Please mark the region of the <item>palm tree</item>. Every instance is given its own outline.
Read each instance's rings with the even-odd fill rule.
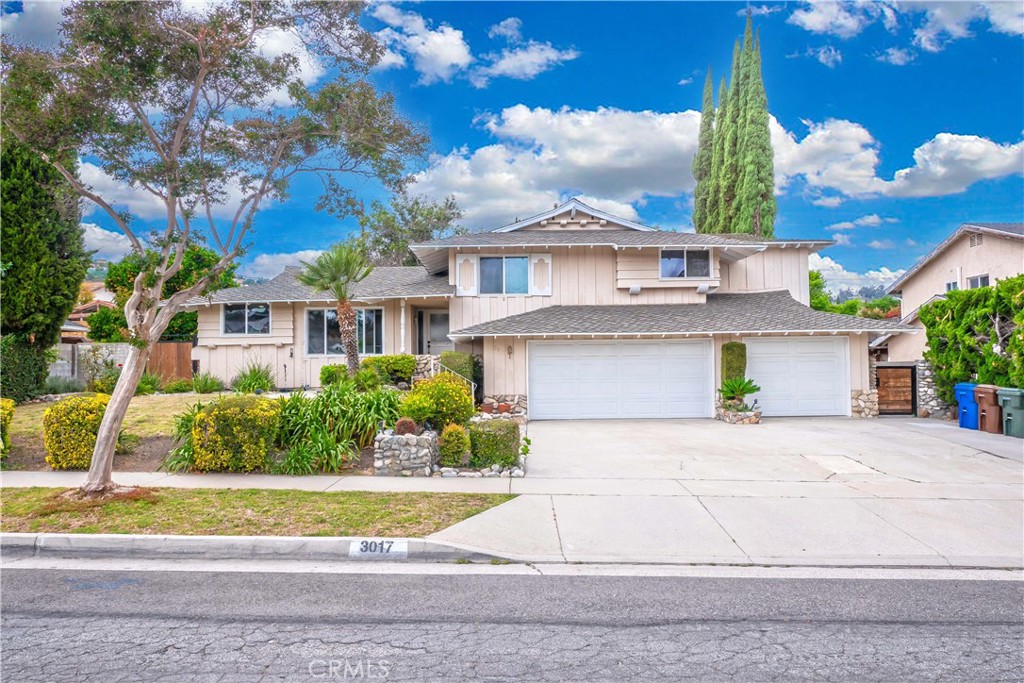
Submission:
[[[368,260],[364,250],[359,243],[351,241],[333,245],[326,251],[320,254],[313,263],[302,262],[303,268],[297,278],[299,282],[318,291],[330,292],[337,301],[336,309],[340,335],[346,355],[349,374],[353,375],[359,370],[359,359],[356,312],[349,301],[351,286],[365,279],[373,271],[373,266]]]

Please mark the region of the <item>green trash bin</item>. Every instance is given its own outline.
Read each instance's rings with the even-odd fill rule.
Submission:
[[[1002,388],[997,391],[998,402],[1002,409],[1003,427],[1003,434],[1019,438],[1024,438],[1024,390],[1020,389]]]

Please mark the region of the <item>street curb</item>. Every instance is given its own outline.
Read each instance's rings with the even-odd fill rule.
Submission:
[[[453,562],[457,561],[484,562],[500,558],[493,555],[451,544],[414,538],[231,536],[198,536],[28,533],[2,533],[0,537],[0,555],[6,558],[29,557],[151,559],[280,560],[395,562]],[[406,548],[387,553],[357,553],[362,542],[391,543],[388,548]]]

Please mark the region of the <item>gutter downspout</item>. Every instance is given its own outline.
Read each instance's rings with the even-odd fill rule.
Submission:
[[[400,354],[406,354],[406,316],[407,300],[403,298],[400,303]]]

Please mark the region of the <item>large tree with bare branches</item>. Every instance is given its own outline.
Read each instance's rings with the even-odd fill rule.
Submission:
[[[365,78],[381,54],[376,40],[358,25],[362,3],[340,2],[225,0],[218,2],[78,2],[65,7],[60,46],[51,52],[6,43],[2,48],[3,128],[53,166],[83,198],[97,204],[128,238],[137,253],[154,248],[159,254],[136,281],[124,309],[133,346],[101,424],[84,492],[109,491],[115,443],[129,403],[155,343],[184,301],[205,291],[244,250],[258,210],[268,202],[286,198],[291,180],[304,172],[318,175],[325,191],[317,206],[340,217],[358,209],[348,178],[372,179],[390,191],[403,187],[407,160],[424,152],[426,137],[396,112],[392,96],[377,91]],[[154,196],[167,211],[156,229],[146,236],[138,219],[76,176],[63,160],[79,156],[98,165],[107,176]],[[191,286],[162,299],[163,285],[181,269],[187,245],[203,240],[219,252],[221,260]],[[315,59],[327,75],[314,87],[299,79],[303,60]],[[292,46],[285,50],[268,48],[268,44]]]

